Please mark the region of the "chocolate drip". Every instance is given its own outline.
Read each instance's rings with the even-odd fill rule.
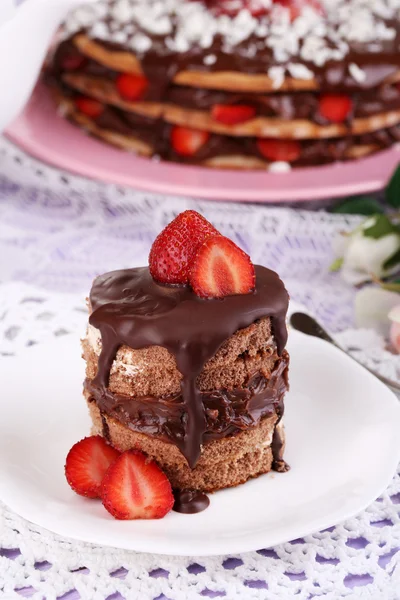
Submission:
[[[174,490],[175,504],[174,502],[173,510],[180,513],[188,514],[192,514],[200,512],[206,509],[209,505],[210,501],[207,495],[202,492],[194,490]]]
[[[99,398],[106,398],[109,373],[118,348],[123,344],[135,349],[156,345],[164,347],[175,356],[177,366],[183,377],[182,386],[182,397],[186,415],[182,451],[192,469],[199,458],[206,423],[205,409],[196,386],[196,379],[207,361],[213,357],[223,343],[238,330],[250,325],[262,317],[270,316],[278,353],[282,355],[287,339],[285,318],[288,304],[288,295],[283,284],[275,272],[260,266],[256,266],[256,289],[252,294],[231,296],[221,299],[204,300],[195,295],[189,287],[159,285],[152,278],[147,268],[130,269],[108,273],[96,278],[91,291],[90,300],[93,311],[89,323],[100,330],[102,339],[102,349],[98,363],[98,371],[92,383]]]
[[[278,427],[275,426],[271,448],[273,456],[273,460],[272,467],[274,471],[281,472],[287,472],[290,468],[283,458],[284,444],[284,440]]]
[[[111,442],[109,428],[107,421],[103,412],[102,411],[100,412],[102,423],[102,435],[107,442]]]

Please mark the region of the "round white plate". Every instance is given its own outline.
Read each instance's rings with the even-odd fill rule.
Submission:
[[[196,515],[184,515],[172,512],[162,520],[146,521],[116,521],[105,511],[100,501],[83,499],[71,491],[64,478],[64,460],[70,446],[89,433],[90,424],[85,403],[81,395],[84,368],[78,340],[70,336],[51,344],[29,349],[18,358],[3,358],[0,365],[2,388],[2,418],[0,424],[0,498],[12,509],[27,519],[64,536],[94,543],[147,552],[175,555],[211,555],[249,551],[281,543],[329,527],[361,511],[379,495],[390,482],[400,458],[400,407],[397,399],[385,386],[341,352],[323,341],[291,331],[289,346],[291,357],[291,390],[286,399],[287,460],[292,468],[287,474],[270,473],[236,488],[212,494],[210,508]]]

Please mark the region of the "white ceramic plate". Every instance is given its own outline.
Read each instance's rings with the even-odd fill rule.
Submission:
[[[127,522],[114,520],[97,501],[82,499],[71,491],[64,478],[64,459],[71,445],[89,433],[90,424],[81,390],[84,370],[78,340],[70,336],[49,345],[30,349],[18,358],[3,358],[0,365],[0,376],[2,383],[2,418],[0,424],[0,498],[12,509],[27,519],[64,536],[99,544],[147,552],[177,555],[211,555],[249,551],[281,543],[329,527],[361,511],[379,495],[389,483],[400,458],[400,406],[395,396],[381,383],[338,350],[322,341],[291,331],[289,347],[291,355],[291,390],[286,399],[287,460],[291,466],[290,472],[268,474],[236,488],[219,492],[211,496],[211,506],[198,515],[184,515],[172,512],[163,520]]]

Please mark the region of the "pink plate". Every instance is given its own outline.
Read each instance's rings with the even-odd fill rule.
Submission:
[[[254,202],[283,202],[301,200],[316,200],[372,192],[383,188],[400,160],[399,146],[358,161],[323,167],[298,169],[288,173],[246,172],[208,169],[160,162],[138,157],[114,148],[83,134],[79,128],[69,123],[57,114],[53,102],[44,86],[39,84],[22,115],[11,125],[5,134],[16,144],[35,157],[63,169],[88,177],[156,192],[225,200],[238,200]]]

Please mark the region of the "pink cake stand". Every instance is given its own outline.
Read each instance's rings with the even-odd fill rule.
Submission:
[[[155,192],[222,200],[258,202],[275,202],[312,201],[377,191],[384,187],[400,160],[400,145],[371,157],[352,162],[312,168],[296,169],[288,173],[248,172],[217,170],[154,161],[138,157],[111,147],[84,134],[81,130],[58,115],[50,95],[43,85],[39,83],[22,115],[7,129],[6,135],[17,145],[36,158],[62,169],[95,179]]]

